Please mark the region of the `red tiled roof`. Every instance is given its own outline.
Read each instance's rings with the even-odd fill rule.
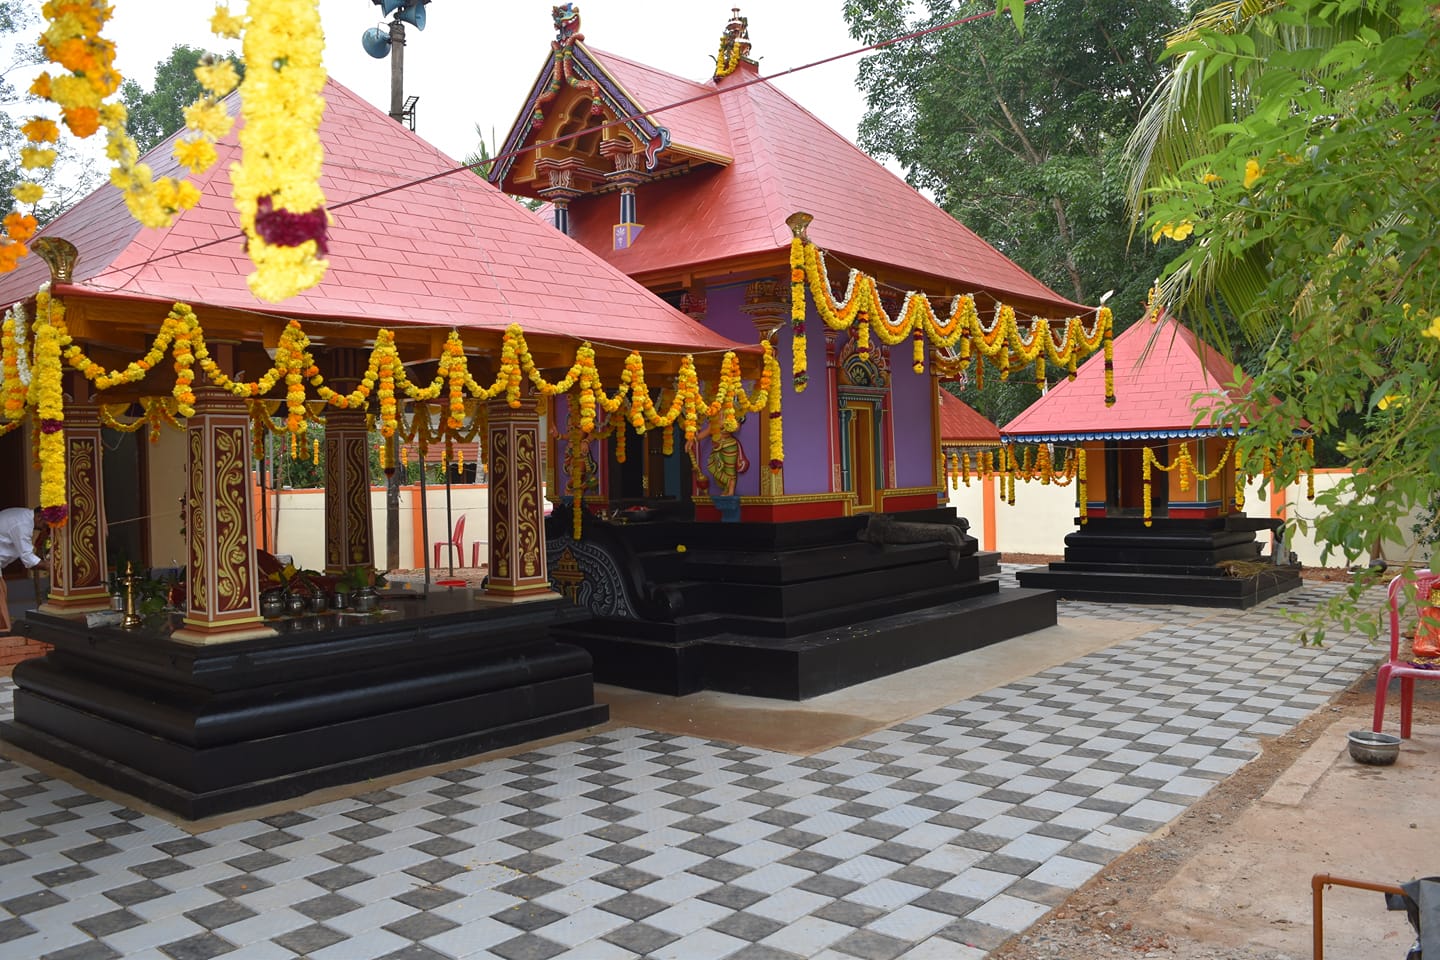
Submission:
[[[845,260],[861,260],[927,275],[962,292],[984,290],[1028,309],[1063,315],[1082,309],[1054,292],[766,81],[743,86],[756,75],[748,65],[719,81],[720,96],[654,114],[655,120],[673,130],[691,131],[715,123],[715,103],[722,109],[733,164],[721,169],[706,169],[647,185],[638,192],[638,217],[646,231],[629,250],[611,251],[611,229],[618,215],[614,196],[587,196],[571,204],[572,235],[630,276],[784,250],[791,239],[785,218],[799,211],[815,216],[808,234],[818,245]],[[673,102],[716,89],[713,83],[696,83],[592,49],[593,58],[640,96],[650,91]],[[647,111],[666,104],[644,103]]]
[[[327,105],[320,133],[326,154],[322,185],[333,211],[328,274],[321,284],[277,306],[257,301],[245,283],[250,270],[230,195],[229,165],[240,158],[235,132],[218,146],[220,158],[202,184],[203,201],[165,230],[145,229],[128,216],[118,191],[106,185],[82,200],[41,232],[73,242],[80,251],[74,286],[86,294],[254,310],[303,318],[339,319],[370,325],[415,324],[499,331],[516,321],[529,333],[581,338],[596,337],[622,346],[671,346],[694,350],[732,349],[737,345],[683,315],[474,174],[462,172],[336,209],[339,204],[431,174],[462,166],[331,79],[324,89]],[[31,296],[49,272],[34,254],[15,272],[0,275],[0,304]],[[157,175],[174,171],[168,141],[148,155]]]
[[[1196,400],[1197,393],[1227,393],[1233,400],[1245,399],[1245,390],[1227,391],[1225,387],[1236,380],[1235,369],[1217,350],[1202,341],[1183,324],[1166,316],[1158,323],[1138,322],[1113,339],[1113,363],[1116,404],[1107,408],[1104,402],[1104,356],[1098,352],[1079,367],[1075,381],[1062,381],[1000,430],[1005,439],[1024,437],[1033,440],[1120,439],[1129,437],[1213,434],[1216,428],[1196,425],[1197,414],[1211,405],[1203,398]]]
[[[940,433],[942,444],[961,445],[998,445],[1000,441],[1000,431],[995,425],[967,404],[942,387],[939,391]]]
[[[705,98],[676,108],[650,113],[652,120],[670,131],[672,149],[689,147],[727,158],[733,155],[725,114],[719,98],[704,96],[713,90],[709,85],[693,82],[675,75],[656,70],[624,57],[586,46],[586,50],[601,64],[632,101],[651,110],[699,97]]]

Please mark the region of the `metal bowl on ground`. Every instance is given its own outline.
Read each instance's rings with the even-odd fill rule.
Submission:
[[[1393,764],[1398,756],[1401,742],[1400,738],[1392,735],[1367,731],[1351,731],[1348,735],[1348,747],[1350,755],[1355,761],[1364,764],[1381,766]]]

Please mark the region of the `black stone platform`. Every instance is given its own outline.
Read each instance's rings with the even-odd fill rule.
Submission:
[[[593,614],[589,619],[557,626],[554,636],[587,649],[594,656],[596,681],[678,696],[707,689],[786,699],[804,699],[1056,624],[1056,596],[1043,590],[1000,590],[998,582],[980,580],[974,538],[965,537],[958,549],[939,542],[876,545],[858,541],[866,516],[782,523],[715,524],[670,520],[622,524],[587,522],[579,542],[568,537],[569,514],[551,520],[547,539],[553,582]],[[900,522],[964,526],[949,508],[892,515]]]
[[[594,703],[589,654],[549,637],[550,626],[575,610],[563,601],[491,604],[475,591],[456,589],[385,602],[395,611],[386,616],[324,615],[269,622],[286,631],[275,637],[199,646],[170,639],[171,622],[128,631],[32,613],[20,625],[22,633],[55,645],[51,654],[15,667],[14,721],[0,726],[0,739],[186,817],[197,818],[299,795],[312,790],[452,759],[605,722],[609,708]]]
[[[1148,529],[1141,518],[1091,518],[1086,525],[1066,537],[1065,560],[1042,568],[1019,571],[1016,578],[1022,586],[1055,590],[1062,598],[1108,602],[1171,604],[1244,609],[1301,585],[1298,566],[1276,565],[1262,555],[1256,532],[1275,530],[1282,522],[1274,518],[1250,518],[1239,514],[1213,519],[1155,519]]]

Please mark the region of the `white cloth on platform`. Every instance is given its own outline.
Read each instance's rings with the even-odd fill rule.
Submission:
[[[0,570],[18,559],[22,561],[25,567],[32,568],[41,562],[41,558],[36,554],[33,544],[35,517],[33,509],[28,507],[16,507],[0,510]]]

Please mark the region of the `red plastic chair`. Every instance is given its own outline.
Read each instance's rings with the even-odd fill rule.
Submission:
[[[1400,598],[1408,585],[1413,584],[1415,589],[1417,630],[1422,628],[1419,622],[1424,608],[1432,606],[1431,590],[1440,577],[1427,571],[1420,571],[1408,576],[1402,574],[1393,579],[1388,588],[1390,643],[1388,659],[1381,665],[1377,674],[1375,710],[1372,730],[1377,733],[1381,732],[1389,683],[1392,678],[1400,678],[1400,734],[1402,739],[1410,738],[1414,692],[1415,679],[1440,680],[1440,670],[1422,667],[1403,657],[1400,645],[1401,635]],[[1437,611],[1427,615],[1436,616]]]
[[[482,540],[477,540],[472,545],[472,567],[477,568],[482,567],[482,556],[488,545],[486,541]]]
[[[462,514],[456,523],[452,536],[448,541],[438,541],[433,544],[434,554],[433,568],[439,569],[440,565],[440,557],[442,549],[454,551],[451,555],[456,566],[464,566],[464,548],[463,534],[467,515]]]

